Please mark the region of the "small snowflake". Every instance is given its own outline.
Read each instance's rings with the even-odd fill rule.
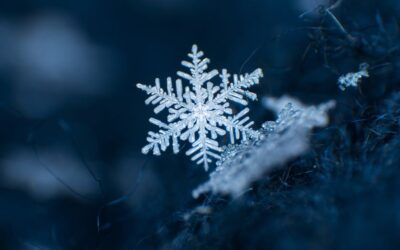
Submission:
[[[234,115],[228,100],[245,106],[249,105],[246,99],[256,100],[258,95],[246,89],[259,83],[259,79],[263,76],[261,69],[256,69],[253,73],[242,75],[233,75],[232,79],[225,68],[220,74],[217,70],[206,71],[210,62],[209,58],[203,58],[203,52],[198,50],[197,46],[193,44],[192,51],[187,55],[191,58],[191,62],[183,61],[182,65],[189,69],[189,73],[178,71],[178,76],[189,81],[190,85],[183,88],[181,79],[175,80],[175,90],[171,78],[167,77],[167,91],[161,88],[159,79],[155,78],[155,86],[139,84],[136,86],[150,95],[144,103],[155,105],[154,111],[156,115],[165,109],[169,110],[166,123],[151,117],[149,121],[160,128],[158,132],[149,132],[147,139],[148,144],[142,148],[142,153],[146,154],[152,150],[154,155],[159,155],[172,143],[173,153],[179,153],[179,140],[191,142],[192,147],[185,153],[199,164],[203,164],[206,171],[208,170],[208,164],[212,162],[211,158],[220,159],[221,149],[216,138],[223,136],[228,132],[230,136],[230,141],[233,145],[239,139],[245,140],[259,136],[259,132],[250,127],[254,124],[246,115],[250,110],[246,108]],[[210,81],[219,74],[220,83],[217,87]]]
[[[347,89],[345,88],[352,87],[357,87],[360,82],[362,78],[366,78],[370,76],[369,75],[368,69],[369,65],[366,63],[364,63],[359,66],[359,70],[358,72],[354,72],[348,73],[339,77],[338,82],[339,88],[343,91]]]

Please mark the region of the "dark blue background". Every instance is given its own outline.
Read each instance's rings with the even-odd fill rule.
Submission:
[[[255,90],[259,96],[289,94],[309,103],[317,103],[331,99],[337,100],[339,105],[332,115],[332,126],[345,133],[346,149],[341,148],[344,142],[336,139],[339,135],[326,132],[314,158],[309,155],[303,167],[332,149],[336,161],[344,149],[351,165],[362,166],[373,160],[361,160],[359,144],[368,143],[365,136],[359,136],[367,125],[351,123],[358,119],[371,119],[370,127],[377,115],[389,112],[384,103],[399,87],[398,30],[400,6],[399,1],[365,1],[345,0],[333,13],[356,40],[349,42],[336,25],[318,6],[330,6],[329,0],[278,1],[268,0],[204,0],[56,1],[52,0],[2,1],[0,7],[0,249],[153,249],[165,246],[188,249],[253,248],[268,249],[259,233],[265,232],[272,248],[300,249],[304,247],[347,247],[336,242],[348,241],[356,247],[373,240],[358,238],[370,234],[355,230],[355,237],[339,234],[346,226],[347,216],[372,205],[374,198],[361,195],[363,200],[350,206],[347,202],[360,195],[331,199],[338,220],[323,222],[329,226],[317,229],[319,222],[306,211],[325,218],[326,204],[318,208],[308,208],[301,195],[307,196],[303,181],[291,200],[300,206],[299,210],[287,210],[288,203],[277,205],[269,212],[252,209],[248,202],[268,204],[269,194],[243,198],[244,204],[220,210],[220,218],[227,218],[231,223],[209,224],[214,235],[196,238],[198,222],[182,222],[182,216],[201,202],[192,199],[190,191],[209,176],[201,167],[196,166],[183,155],[173,155],[170,150],[159,157],[141,155],[140,150],[144,144],[147,131],[154,128],[147,120],[153,116],[152,109],[144,104],[146,96],[135,87],[137,82],[153,84],[154,78],[174,77],[194,42],[211,60],[211,68],[226,68],[232,73],[243,73],[261,67],[265,76]],[[385,247],[397,246],[400,213],[381,220],[379,214],[389,210],[396,214],[399,198],[381,200],[369,223],[353,224],[356,229],[381,227],[393,233],[393,237],[383,240]],[[372,64],[371,77],[360,88],[344,92],[338,89],[336,81],[340,74],[356,71],[361,62]],[[259,127],[264,120],[273,118],[258,102],[251,105],[251,116]],[[285,221],[287,214],[301,217],[290,229],[279,231],[274,225]],[[342,183],[340,174],[332,174],[325,183]],[[239,227],[248,217],[254,218],[246,230]],[[190,239],[178,238],[186,230],[192,232]],[[318,175],[305,178],[314,189],[313,179],[319,179]],[[231,221],[231,214],[241,216],[238,224]],[[302,232],[298,237],[284,238],[285,231],[292,236]],[[342,193],[353,190],[354,186],[345,186]],[[272,187],[261,185],[261,189],[268,193]],[[268,216],[283,220],[259,220]],[[307,10],[312,12],[303,18],[298,17]],[[380,188],[369,183],[367,190]],[[381,167],[383,159],[374,158]],[[393,126],[397,126],[397,118],[393,118]],[[366,220],[370,216],[361,216],[360,220]],[[370,233],[379,239],[380,233]],[[189,245],[177,243],[185,240]],[[383,147],[383,140],[376,144]]]

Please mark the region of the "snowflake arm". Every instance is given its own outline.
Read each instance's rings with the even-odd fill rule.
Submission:
[[[229,131],[231,144],[235,144],[235,140],[239,140],[241,137],[243,141],[245,141],[249,138],[256,138],[259,136],[259,132],[255,130],[254,131],[251,127],[254,123],[253,121],[247,122],[251,119],[247,116],[244,116],[249,112],[249,108],[245,108],[240,112],[233,117],[227,117],[229,118],[221,117],[221,121],[227,129]]]
[[[175,105],[175,110],[180,109],[191,109],[183,101],[182,103],[183,98],[182,93],[182,82],[180,79],[176,80],[176,94],[173,92],[174,90],[172,86],[172,80],[169,76],[167,79],[167,92],[160,87],[160,82],[159,78],[155,78],[155,86],[145,85],[138,83],[136,87],[146,92],[146,93],[150,95],[145,101],[145,104],[148,105],[150,104],[157,105],[154,109],[154,113],[157,114],[164,110],[165,108],[169,108],[170,106]]]
[[[179,152],[179,146],[178,139],[180,134],[183,127],[183,124],[179,122],[168,125],[154,118],[150,118],[149,121],[155,125],[160,127],[159,133],[150,131],[148,134],[147,140],[148,144],[142,148],[142,153],[147,154],[152,149],[154,155],[161,155],[160,149],[164,152],[170,144],[170,138],[172,138],[172,145],[174,154]]]
[[[246,106],[249,103],[243,98],[246,97],[254,101],[257,99],[257,95],[245,89],[250,88],[250,87],[259,83],[259,79],[264,76],[261,69],[257,69],[250,74],[240,75],[239,76],[235,74],[233,77],[233,82],[231,83],[229,79],[230,77],[226,69],[223,69],[220,77],[222,81],[221,86],[223,90],[222,90],[221,94],[218,95],[215,100],[216,103],[220,103],[226,101],[226,99],[233,101]]]

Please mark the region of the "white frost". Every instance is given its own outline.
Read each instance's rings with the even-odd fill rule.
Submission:
[[[254,181],[260,178],[266,173],[284,164],[288,161],[306,152],[309,146],[309,140],[311,129],[315,127],[325,126],[328,122],[328,110],[334,107],[335,103],[331,101],[318,106],[305,106],[295,99],[287,97],[283,97],[278,99],[270,98],[266,98],[262,101],[266,107],[278,113],[277,120],[264,123],[263,128],[259,130],[260,136],[237,145],[231,145],[226,148],[221,158],[217,163],[217,167],[215,171],[210,174],[210,179],[205,183],[201,185],[193,191],[192,195],[195,199],[200,195],[207,192],[226,194],[234,196],[238,196]]]

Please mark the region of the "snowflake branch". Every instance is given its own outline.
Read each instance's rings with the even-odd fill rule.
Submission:
[[[194,156],[190,159],[193,161],[198,161],[195,163],[200,164],[204,163],[204,167],[207,172],[209,165],[208,164],[212,162],[210,158],[207,156],[210,156],[216,159],[220,159],[220,156],[217,154],[212,152],[211,150],[217,151],[218,153],[222,152],[222,149],[218,146],[218,142],[212,139],[207,138],[207,132],[205,127],[202,123],[202,125],[200,125],[199,136],[200,134],[199,139],[192,143],[192,148],[187,151],[185,154],[189,156],[194,154]],[[199,152],[196,154],[194,153]]]
[[[159,104],[154,108],[154,112],[157,114],[163,110],[172,106],[174,104],[176,109],[182,108],[189,109],[191,108],[181,100],[183,100],[182,89],[182,83],[180,79],[176,80],[176,96],[173,92],[174,90],[172,86],[172,81],[169,76],[167,79],[167,92],[165,92],[163,88],[160,87],[160,82],[159,78],[155,78],[155,86],[148,85],[144,85],[139,82],[136,86],[151,96],[145,100],[145,104],[147,105],[151,104],[155,105]]]
[[[252,92],[245,90],[243,90],[259,83],[259,78],[263,77],[263,73],[261,69],[255,69],[252,73],[243,75],[239,75],[239,76],[235,74],[233,77],[233,83],[229,82],[230,75],[225,68],[220,76],[222,81],[221,86],[223,89],[221,93],[213,100],[216,104],[223,102],[227,99],[238,103],[243,105],[247,105],[249,103],[242,97],[246,97],[252,100],[256,100],[257,98],[256,94]]]
[[[224,124],[227,128],[230,134],[230,140],[231,144],[235,144],[235,139],[238,140],[240,139],[240,135],[242,138],[245,142],[248,138],[258,138],[260,134],[257,130],[254,130],[250,127],[255,123],[251,121],[247,124],[245,123],[249,121],[249,117],[244,115],[248,113],[250,109],[246,108],[233,117],[228,118],[222,117],[221,118],[220,123]]]
[[[150,131],[148,133],[147,141],[150,143],[142,148],[142,153],[147,154],[152,149],[154,155],[161,155],[160,149],[164,152],[170,144],[170,139],[172,136],[172,141],[173,151],[175,154],[179,152],[179,147],[178,138],[182,130],[184,129],[185,125],[181,122],[172,123],[170,126],[154,118],[150,118],[150,122],[160,127],[161,128],[158,133]]]

